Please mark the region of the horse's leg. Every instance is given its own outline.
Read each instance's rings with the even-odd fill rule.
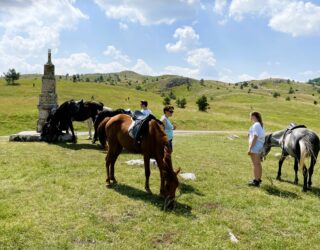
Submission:
[[[150,157],[148,155],[144,155],[144,159],[145,175],[146,178],[145,183],[145,189],[148,193],[152,193],[150,189],[149,183],[150,171]]]
[[[305,163],[306,154],[307,150],[305,144],[301,141],[299,142],[300,150],[300,160],[299,164],[303,174],[304,180],[303,187],[302,191],[306,192],[307,190],[307,183],[308,171],[306,167],[304,161]]]
[[[298,163],[298,159],[296,158],[294,158],[294,167],[295,175],[294,184],[297,185],[298,183],[298,168],[299,164]]]
[[[97,141],[98,137],[98,127],[99,125],[97,119],[96,119],[94,123],[94,134],[93,138],[92,143],[95,143]]]
[[[106,185],[108,187],[110,187],[111,184],[110,179],[110,169],[109,169],[111,162],[112,155],[110,151],[108,151],[105,161],[106,161],[106,170],[107,174]]]
[[[281,172],[283,163],[287,156],[282,155],[279,161],[278,170],[277,179],[276,177],[277,180],[281,180]]]
[[[312,182],[312,177],[314,169],[314,167],[316,163],[316,160],[312,155],[311,158],[309,170],[308,172],[309,172],[308,188],[308,190],[311,190]]]
[[[162,158],[160,158],[156,157],[156,161],[159,169],[160,175],[160,196],[163,196],[164,198],[165,194],[164,179],[164,175],[163,170],[164,172],[163,162]]]
[[[305,165],[303,165],[303,170],[302,168],[304,180],[303,187],[302,191],[305,192],[307,191],[307,185],[308,171]]]
[[[72,142],[75,143],[76,143],[76,138],[74,132],[73,124],[71,120],[69,122],[69,126],[72,133]]]
[[[89,136],[89,140],[93,139],[92,138],[92,132],[93,122],[92,118],[90,118],[87,120],[88,128]]]
[[[113,184],[116,184],[117,182],[114,176],[114,166],[117,159],[122,150],[122,146],[119,144],[118,144],[114,146],[113,151],[113,156],[111,161],[110,170],[110,178],[113,182]],[[110,149],[109,150],[110,152]]]

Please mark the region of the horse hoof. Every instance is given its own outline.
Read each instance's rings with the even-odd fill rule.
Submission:
[[[298,185],[298,180],[294,180],[294,184],[297,185]]]
[[[146,192],[150,194],[152,194],[152,190],[151,192],[150,188],[145,188]]]
[[[302,191],[303,192],[307,192],[307,188],[303,188]]]
[[[281,177],[279,176],[277,176],[276,180],[282,181]]]

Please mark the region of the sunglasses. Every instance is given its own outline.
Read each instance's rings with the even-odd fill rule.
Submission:
[[[172,110],[167,111],[170,113],[174,113],[174,111]]]

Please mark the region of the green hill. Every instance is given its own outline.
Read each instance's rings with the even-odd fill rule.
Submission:
[[[320,88],[315,85],[294,82],[286,79],[269,79],[241,82],[233,84],[210,80],[201,81],[193,79],[174,75],[148,76],[141,75],[131,71],[124,71],[119,73],[101,74],[89,74],[79,75],[74,83],[73,76],[57,76],[57,90],[59,103],[71,99],[84,99],[89,100],[92,96],[97,100],[101,101],[107,106],[114,108],[124,108],[139,109],[139,100],[144,99],[149,101],[150,108],[157,117],[162,116],[163,100],[164,96],[170,95],[177,98],[186,98],[187,104],[185,109],[176,108],[175,113],[172,120],[177,124],[178,129],[211,130],[247,130],[250,124],[249,114],[253,109],[262,112],[267,130],[281,129],[291,122],[302,123],[315,130],[320,132],[320,126],[317,120],[319,113]],[[5,135],[23,130],[35,130],[38,113],[37,107],[39,95],[41,90],[41,75],[23,75],[14,86],[6,85],[4,79],[0,77],[0,135]],[[206,95],[210,106],[209,112],[199,112],[195,101],[202,95]],[[76,122],[76,129],[85,129],[85,124]],[[170,102],[175,105],[175,99]]]

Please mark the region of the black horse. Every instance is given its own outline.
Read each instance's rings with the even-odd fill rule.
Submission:
[[[282,153],[281,157],[279,161],[279,165],[277,177],[278,180],[281,180],[281,171],[282,165],[287,156],[289,155],[293,157],[295,162],[294,165],[295,174],[295,178],[294,183],[298,185],[298,167],[300,166],[304,177],[303,192],[311,189],[312,182],[311,180],[314,169],[319,151],[320,147],[319,142],[320,144],[319,138],[316,133],[310,130],[303,126],[298,126],[292,123],[287,129],[275,132],[270,134],[265,137],[265,141],[261,156],[264,157],[268,154],[272,147],[282,147]],[[311,157],[309,170],[305,165],[304,162],[307,157]],[[307,183],[307,181],[309,174],[309,179]]]
[[[94,121],[94,136],[92,142],[93,143],[95,143],[97,141],[98,137],[98,128],[100,124],[104,119],[108,117],[112,117],[119,114],[126,114],[132,116],[132,113],[130,109],[124,110],[126,109],[117,109],[115,110],[104,110],[99,113],[96,117]]]
[[[77,101],[73,100],[69,100],[61,104],[58,108],[53,114],[48,117],[47,122],[44,127],[42,133],[42,138],[52,139],[52,135],[50,138],[50,133],[54,133],[61,134],[64,130],[68,133],[70,127],[72,135],[72,141],[76,143],[76,138],[74,132],[72,121],[84,121],[90,118],[94,121],[99,111],[103,110],[103,103],[98,102],[94,101],[82,101],[84,100]]]

